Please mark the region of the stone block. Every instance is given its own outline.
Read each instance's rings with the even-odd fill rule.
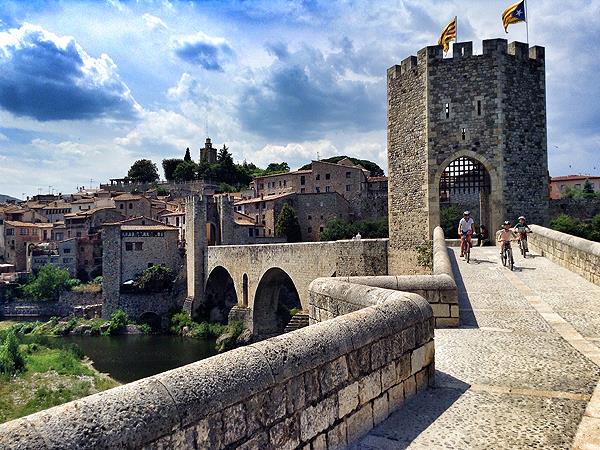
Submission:
[[[435,317],[449,317],[450,315],[450,305],[446,304],[431,304],[432,309]]]
[[[373,423],[372,404],[368,402],[352,415],[348,417],[346,421],[347,431],[347,444],[350,445],[361,438],[373,428]]]
[[[407,379],[411,374],[411,356],[409,352],[400,358],[396,363],[396,367],[397,381],[398,383],[403,381]]]
[[[396,364],[395,362],[391,362],[385,366],[381,369],[381,381],[382,391],[386,391],[394,385],[395,385],[397,381]]]
[[[414,349],[415,347],[415,329],[414,327],[410,327],[402,331],[403,346],[405,351]]]
[[[274,425],[269,431],[270,441],[273,446],[278,449],[296,449],[300,442],[299,436],[300,438],[299,429],[298,416],[294,416]]]
[[[326,450],[328,449],[327,445],[327,441],[326,434],[324,433],[319,435],[312,441],[311,446],[311,450]]]
[[[383,393],[380,397],[375,398],[373,401],[373,420],[375,426],[384,421],[388,417],[389,413],[388,397],[387,393]]]
[[[434,343],[435,342],[431,341],[426,344],[419,347],[412,352],[411,357],[411,375],[416,373],[429,364],[433,361],[434,357]]]
[[[359,380],[359,397],[360,405],[363,405],[379,395],[380,395],[381,391],[381,371],[375,371]]]
[[[217,413],[199,421],[196,425],[192,427],[196,436],[196,444],[199,449],[204,449],[221,448],[223,436],[222,413]]]
[[[189,428],[184,430],[179,430],[171,434],[169,443],[171,448],[179,448],[183,449],[192,448],[196,447],[196,434],[194,431],[193,426]]]
[[[357,381],[342,389],[338,393],[338,418],[342,419],[357,407],[359,403],[359,382]]]
[[[365,374],[369,373],[371,368],[370,355],[370,346],[365,346],[353,351],[349,354],[347,359],[349,372],[351,378],[356,379]]]
[[[401,383],[394,386],[388,390],[388,404],[390,413],[400,408],[404,402],[404,385],[405,384]]]
[[[404,383],[404,396],[406,400],[407,400],[416,394],[416,381],[414,376],[411,376],[405,380]]]
[[[252,434],[258,429],[263,429],[271,425],[272,423],[285,416],[286,412],[286,398],[283,394],[285,391],[285,385],[278,385],[273,388],[254,396],[246,402],[248,434]]]
[[[322,366],[319,373],[320,377],[320,386],[322,395],[326,395],[348,380],[348,367],[346,361],[346,357],[343,356],[335,360]]]
[[[457,305],[451,305],[450,310],[450,316],[453,317],[458,318],[459,316],[459,306]]]
[[[428,386],[428,372],[427,368],[425,368],[415,374],[416,387],[417,391],[421,391],[422,390]]]
[[[436,328],[443,328],[458,327],[459,325],[459,317],[451,317],[449,318],[436,318],[435,320],[436,324]]]
[[[243,443],[238,446],[236,450],[263,450],[269,448],[269,444],[268,439],[266,432],[262,432]]]
[[[341,422],[336,426],[329,431],[327,435],[328,450],[342,450],[347,447],[346,422]]]
[[[305,404],[305,393],[304,376],[300,375],[289,380],[286,387],[287,391],[286,394],[287,414],[290,415],[303,408]]]
[[[246,413],[244,404],[240,403],[240,404],[235,405],[228,408],[223,411],[223,444],[228,445],[238,441],[246,437],[247,428],[246,419]]]
[[[308,441],[331,426],[335,422],[337,411],[337,403],[335,397],[330,397],[318,403],[314,406],[305,408],[305,410],[300,413],[300,436],[302,441]]]
[[[306,403],[312,403],[320,397],[320,390],[319,375],[317,369],[311,370],[304,373],[305,399]]]

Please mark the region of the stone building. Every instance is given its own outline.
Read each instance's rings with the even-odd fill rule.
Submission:
[[[444,59],[441,46],[428,46],[388,70],[388,142],[390,230],[399,230],[390,234],[390,273],[409,273],[416,265],[416,246],[430,238],[434,227],[440,223],[440,208],[450,204],[476,211],[475,222],[487,225],[492,230],[499,228],[503,220],[525,214],[531,222],[544,224],[548,216],[548,187],[544,48],[517,42],[509,44],[503,39],[483,40],[483,55],[473,55],[471,42],[454,43],[453,57]]]
[[[19,272],[27,270],[27,264],[28,248],[29,244],[34,243],[46,242],[51,240],[52,229],[53,225],[50,223],[30,223],[15,221],[4,221],[3,225],[4,233],[4,262],[15,265],[15,271]]]
[[[570,175],[566,176],[562,176],[552,177],[550,180],[550,199],[558,199],[563,198],[563,193],[569,189],[577,189],[581,190],[584,188],[586,181],[590,183],[591,187],[594,192],[600,191],[600,176],[576,175]]]
[[[212,147],[211,139],[207,136],[204,147],[200,149],[200,162],[206,162],[210,164],[213,164],[217,162],[217,149]]]
[[[152,217],[152,205],[151,200],[142,195],[126,194],[121,194],[113,198],[117,211],[124,215],[126,218],[141,217],[141,216],[148,217]]]

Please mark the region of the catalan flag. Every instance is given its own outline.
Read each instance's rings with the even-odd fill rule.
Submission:
[[[511,24],[522,22],[527,22],[526,17],[525,0],[515,3],[510,6],[503,12],[502,16],[502,20],[504,28],[506,33],[508,33],[507,28]]]
[[[449,44],[451,40],[456,40],[457,34],[457,17],[453,18],[449,24],[444,28],[438,41],[438,45],[442,46],[444,53],[447,53],[449,49]]]

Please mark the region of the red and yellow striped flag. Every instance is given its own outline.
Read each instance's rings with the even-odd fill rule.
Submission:
[[[506,33],[508,33],[507,29],[510,24],[521,22],[526,22],[525,0],[522,0],[513,4],[506,9],[505,10],[502,15],[502,20],[504,28]]]
[[[449,49],[449,44],[452,40],[456,40],[457,26],[457,17],[453,18],[449,24],[444,28],[438,41],[438,45],[442,46],[444,53],[447,53]]]

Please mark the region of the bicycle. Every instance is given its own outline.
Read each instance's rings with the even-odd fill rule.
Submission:
[[[513,271],[514,267],[514,261],[511,247],[510,242],[503,242],[502,245],[501,259],[504,267],[508,266],[507,265],[507,263],[510,270]]]
[[[462,233],[461,240],[461,253],[464,257],[466,262],[469,263],[470,261],[470,250],[471,246],[468,240],[467,241],[467,236],[471,235],[473,233],[469,232],[465,232],[467,233]]]
[[[518,240],[520,252],[525,259],[528,251],[528,249],[527,234],[531,232],[531,231],[528,227],[523,230],[521,231],[522,230],[517,231],[517,232],[519,236],[519,240]]]

